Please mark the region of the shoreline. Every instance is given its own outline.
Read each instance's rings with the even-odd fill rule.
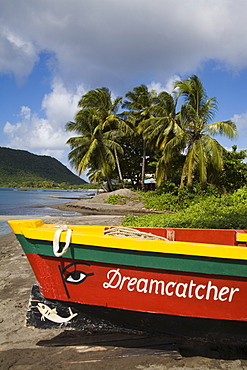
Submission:
[[[100,222],[100,225],[104,225],[103,221],[101,221],[103,217],[106,218],[106,222],[108,222],[109,217],[112,218],[113,226],[115,225],[114,221],[114,217],[121,217],[120,224],[123,220],[125,215],[131,214],[135,215],[146,214],[151,212],[145,210],[139,206],[113,205],[102,202],[95,202],[93,198],[86,200],[80,200],[75,202],[61,203],[53,205],[43,206],[56,210],[61,211],[61,215],[18,215],[0,215],[0,222],[7,222],[8,220],[29,219],[43,219],[44,222],[51,223],[71,224],[75,223],[78,224],[83,222],[82,217],[90,216],[95,216],[95,226]],[[93,219],[93,217],[89,220],[84,218],[84,222],[91,222]],[[0,234],[0,237],[5,235],[9,233]],[[70,213],[72,214],[66,214],[66,212]],[[6,224],[6,230],[8,227]],[[8,230],[11,232],[11,229]],[[33,207],[29,207],[30,209]]]
[[[74,202],[62,204],[52,205],[49,207],[52,208],[57,209],[61,211],[65,211],[81,213],[81,215],[120,215],[124,216],[129,214],[138,215],[146,214],[150,213],[154,213],[152,210],[152,212],[143,208],[121,205],[116,205],[103,203],[91,203],[88,201],[81,201],[77,202]]]
[[[128,189],[119,189],[121,190],[114,191],[110,193],[105,193],[99,194],[92,198],[84,200],[78,200],[80,201],[52,205],[49,207],[64,211],[77,212],[83,215],[120,215],[125,216],[129,214],[136,215],[136,216],[141,215],[157,213],[158,214],[164,213],[164,211],[158,211],[152,210],[145,208],[145,203],[144,199],[142,200],[138,194]],[[106,203],[109,197],[113,196],[115,195],[120,195],[126,203],[122,204],[114,204]]]

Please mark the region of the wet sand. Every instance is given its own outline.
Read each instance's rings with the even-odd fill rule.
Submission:
[[[1,346],[0,357],[0,369],[7,369],[99,369],[159,369],[247,369],[247,346],[236,347],[218,343],[204,343],[200,341],[179,340],[175,338],[153,337],[145,335],[113,333],[95,333],[70,331],[54,329],[45,330],[25,328],[25,319],[31,288],[36,281],[28,262],[18,242],[13,234],[9,234],[0,237],[1,246],[0,251],[0,342]],[[122,221],[123,217],[119,215],[87,215],[89,216],[44,218],[44,222],[63,224],[114,225],[119,225]]]

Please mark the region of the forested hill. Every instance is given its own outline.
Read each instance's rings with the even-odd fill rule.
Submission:
[[[56,159],[49,156],[42,156],[33,154],[23,150],[17,150],[4,147],[0,147],[0,187],[36,187],[55,186],[55,184],[60,184],[64,183],[71,185],[82,185],[86,182],[71,172],[69,169]]]

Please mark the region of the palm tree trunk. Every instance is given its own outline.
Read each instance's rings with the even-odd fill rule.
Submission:
[[[114,153],[117,166],[119,175],[120,182],[122,183],[122,187],[125,188],[124,182],[123,179],[120,165],[117,153],[116,148],[114,148]]]
[[[107,182],[108,191],[110,192],[114,190],[112,185],[110,177],[108,175],[106,176]]]
[[[142,166],[141,181],[141,185],[142,191],[145,191],[145,182],[144,184],[145,176],[145,172],[146,156],[146,143],[144,139],[143,141],[143,149]]]

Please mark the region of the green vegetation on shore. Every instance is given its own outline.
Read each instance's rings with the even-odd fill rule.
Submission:
[[[66,167],[56,159],[48,156],[42,156],[33,154],[23,150],[16,150],[4,147],[0,147],[0,187],[13,188],[17,187],[20,188],[58,188],[65,189],[82,187],[86,182],[82,179],[73,173]]]
[[[124,220],[123,225],[135,227],[161,227],[184,228],[241,229],[247,229],[247,186],[245,186],[229,195],[222,195],[217,192],[213,195],[206,192],[199,194],[195,194],[185,191],[181,194],[176,195],[172,194],[165,194],[159,195],[156,193],[143,193],[146,200],[146,208],[153,209],[163,210],[165,213],[157,214],[151,214],[139,216],[127,215]]]

